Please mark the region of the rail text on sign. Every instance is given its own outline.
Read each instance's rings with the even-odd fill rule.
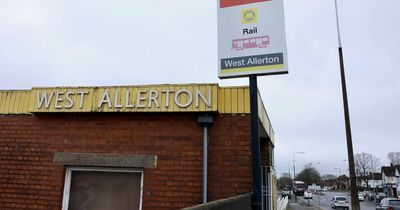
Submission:
[[[244,28],[243,30],[243,34],[256,34],[257,32],[257,27],[254,27],[250,29],[248,28]]]
[[[171,106],[176,106],[180,108],[185,108],[191,106],[197,108],[201,105],[211,108],[213,103],[212,98],[213,98],[212,87],[200,89],[172,89],[164,88],[166,89],[130,88],[119,88],[109,89],[105,88],[94,91],[80,90],[59,91],[55,90],[50,91],[46,90],[38,90],[36,96],[36,104],[38,110],[47,109],[72,109],[76,108],[83,109],[86,103],[94,104],[92,106],[98,109],[111,108],[115,109],[128,108],[134,109],[155,108],[167,108]]]

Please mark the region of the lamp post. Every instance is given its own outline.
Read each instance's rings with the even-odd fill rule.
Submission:
[[[305,154],[305,152],[293,152],[293,160],[292,158],[293,162],[293,179],[292,190],[295,197],[295,201],[297,201],[297,197],[294,191],[294,184],[296,175],[295,170],[295,155],[298,154]]]
[[[309,167],[312,167],[312,165],[322,164],[319,162],[315,162],[317,163],[308,163]]]
[[[298,154],[305,154],[305,152],[294,152],[293,155],[293,182],[295,179],[296,174],[295,171],[295,155]]]

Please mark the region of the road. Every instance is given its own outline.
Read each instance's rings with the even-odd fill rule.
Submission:
[[[313,195],[313,199],[311,199],[307,200],[302,197],[299,197],[298,202],[299,203],[305,203],[310,206],[318,207],[321,209],[331,209],[330,202],[330,201],[333,197],[334,196],[346,196],[351,203],[351,201],[349,193],[345,192],[324,192],[324,195]],[[360,201],[360,209],[363,210],[375,210],[376,206],[374,202],[365,200],[366,201]],[[308,209],[306,208],[299,208],[302,209]],[[290,200],[294,200],[293,198]],[[351,204],[350,202],[350,206],[351,208]]]

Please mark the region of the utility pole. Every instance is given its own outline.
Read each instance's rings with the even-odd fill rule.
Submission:
[[[336,20],[337,24],[338,40],[338,48],[340,63],[341,80],[343,97],[344,113],[346,132],[347,145],[349,165],[350,184],[351,192],[351,196],[352,210],[360,210],[360,208],[357,191],[356,180],[354,161],[353,149],[352,140],[350,120],[349,114],[347,94],[346,84],[345,77],[345,73],[342,47],[340,33],[338,13],[337,4],[337,0],[335,0]]]

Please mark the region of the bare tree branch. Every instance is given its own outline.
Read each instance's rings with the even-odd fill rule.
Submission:
[[[358,153],[357,155],[356,153],[354,158],[355,162],[356,176],[358,176],[360,180],[363,180],[367,185],[367,189],[369,188],[368,183],[368,176],[370,172],[374,172],[375,169],[376,171],[376,165],[374,162],[376,161],[371,154],[365,153]]]
[[[391,164],[396,165],[400,165],[400,152],[392,152],[388,153],[388,159],[390,160]]]

